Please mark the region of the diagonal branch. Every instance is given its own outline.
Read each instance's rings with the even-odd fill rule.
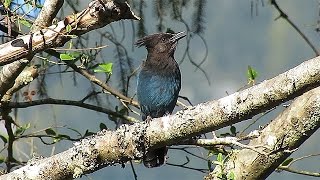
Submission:
[[[114,165],[116,162],[122,164],[133,159],[141,159],[145,149],[148,150],[161,147],[165,145],[169,145],[190,137],[215,130],[247,119],[264,111],[300,95],[309,90],[320,85],[320,56],[305,62],[294,68],[276,77],[244,90],[230,95],[220,99],[199,104],[191,108],[180,111],[173,115],[154,119],[148,123],[144,122],[138,123],[131,125],[123,125],[115,131],[102,131],[91,137],[84,139],[77,143],[71,148],[54,156],[35,161],[32,161],[25,166],[1,177],[2,178],[13,179],[17,178],[24,179],[30,178],[35,179],[59,179],[76,178],[104,167]],[[316,129],[319,124],[306,124],[303,119],[294,119],[294,125],[298,126],[303,125],[310,130],[315,130],[310,126],[314,125]],[[314,108],[310,108],[308,112],[314,112],[313,117],[314,123],[320,119],[319,113],[320,109],[320,105]],[[309,99],[313,102],[320,101],[319,95]],[[311,91],[311,93],[319,92],[319,88]],[[301,143],[301,139],[296,139],[297,143]],[[302,104],[310,101],[301,101]],[[302,132],[309,133],[307,130]]]
[[[67,61],[68,66],[72,68],[72,69],[85,77],[92,82],[101,87],[106,91],[111,94],[115,96],[117,98],[122,102],[124,101],[124,102],[132,105],[136,107],[139,107],[139,105],[137,101],[133,100],[133,98],[130,98],[124,95],[107,84],[101,81],[95,76],[91,74],[86,70],[81,68],[78,68],[75,64],[69,63]]]
[[[22,36],[14,40],[4,44],[0,45],[0,65],[4,65],[13,62],[22,58],[32,57],[36,53],[41,52],[49,48],[58,47],[64,45],[68,41],[74,36],[79,36],[92,30],[100,28],[112,22],[117,21],[123,19],[140,19],[130,10],[130,6],[124,1],[120,0],[95,0],[90,2],[88,7],[80,12],[74,15],[67,16],[63,21],[58,22],[58,23],[47,28],[41,27],[45,29],[40,30],[28,35]]]
[[[247,149],[243,149],[237,153],[234,153],[225,164],[224,171],[225,174],[230,174],[231,172],[235,175],[236,179],[265,179],[288,157],[306,140],[320,127],[320,87],[319,87],[307,92],[298,98],[274,120],[265,128],[261,132],[260,136],[249,143],[248,146],[266,146],[270,148],[270,150],[263,148],[256,148],[260,151],[265,151],[265,153],[261,153]],[[205,178],[207,180],[218,180],[218,171],[214,171]],[[284,169],[289,171],[289,169]]]
[[[2,68],[0,72],[0,99],[6,92],[8,95],[8,90],[11,92],[17,91],[19,89],[12,88],[13,82],[18,76],[24,68],[28,65],[32,58],[32,56],[31,56],[26,59],[24,58],[7,65]],[[63,4],[63,0],[48,0],[44,2],[44,5],[35,22],[31,28],[31,32],[34,32],[50,25],[51,24],[53,19],[56,15],[60,9]],[[20,33],[19,32],[15,32],[16,36]],[[11,97],[7,96],[6,99],[11,99]],[[10,31],[14,32],[13,30]]]

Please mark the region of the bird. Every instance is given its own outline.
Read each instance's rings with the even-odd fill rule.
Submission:
[[[136,41],[135,45],[139,47],[145,46],[147,50],[147,58],[143,63],[137,79],[137,98],[140,105],[142,120],[146,121],[171,114],[176,104],[181,87],[181,73],[178,64],[173,57],[179,40],[186,36],[186,32],[180,32],[178,33],[157,33],[146,36]],[[167,147],[162,147],[157,149],[145,152],[143,159],[144,165],[149,168],[158,167],[164,164],[167,151]]]

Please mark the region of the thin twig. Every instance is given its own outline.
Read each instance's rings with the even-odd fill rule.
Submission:
[[[320,177],[320,173],[315,172],[311,172],[302,170],[298,170],[290,168],[287,166],[279,166],[277,169],[286,171],[291,172],[297,174],[305,175],[307,176]]]
[[[278,18],[282,18],[286,20],[298,33],[306,42],[311,48],[315,53],[318,57],[320,55],[319,51],[317,49],[306,36],[289,18],[287,14],[281,9],[276,1],[277,0],[271,0],[270,3],[277,9],[280,14],[275,20],[280,19]]]
[[[128,121],[129,122],[133,123],[139,121],[130,116],[124,115],[119,113],[102,107],[89,104],[85,103],[81,101],[63,100],[59,99],[47,98],[48,99],[34,100],[30,102],[12,102],[8,103],[8,108],[25,108],[33,106],[48,104],[67,105],[75,106],[84,108],[92,110],[99,112],[105,113],[113,116],[121,118]]]

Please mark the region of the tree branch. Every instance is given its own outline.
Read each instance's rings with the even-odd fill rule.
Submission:
[[[34,100],[30,102],[9,102],[6,106],[6,107],[11,108],[25,108],[40,105],[48,104],[67,105],[75,106],[84,108],[96,111],[96,112],[100,112],[104,113],[117,117],[121,118],[128,121],[130,123],[139,122],[138,120],[132,117],[125,115],[119,113],[102,107],[89,104],[85,103],[81,101],[64,100],[49,98],[48,99]]]
[[[0,76],[0,99],[2,99],[2,97],[8,90],[11,91],[6,94],[10,94],[10,92],[14,92],[18,90],[17,88],[11,88],[13,84],[14,81],[21,72],[29,63],[33,57],[34,56],[30,56],[27,58],[23,58],[18,61],[8,64],[1,69]],[[53,18],[57,16],[56,15],[60,9],[63,4],[63,0],[46,0],[44,3],[43,7],[37,18],[31,28],[31,32],[36,32],[34,31],[40,30],[44,27],[51,25]],[[4,99],[10,99],[12,98],[8,96]],[[20,86],[21,89],[24,86]],[[19,34],[18,32],[15,34]]]
[[[298,170],[291,168],[287,166],[279,166],[278,169],[281,170],[287,171],[292,173],[299,174],[307,176],[320,177],[320,173],[316,172],[311,172],[302,170]]]
[[[58,179],[75,178],[87,173],[89,173],[101,168],[118,163],[122,164],[132,159],[141,159],[145,150],[157,148],[166,145],[174,144],[178,141],[200,134],[211,131],[242,121],[295,97],[312,88],[320,85],[320,56],[305,62],[298,66],[276,77],[244,90],[230,95],[215,101],[210,101],[178,112],[174,115],[154,119],[148,123],[143,122],[130,125],[123,125],[115,131],[102,131],[93,136],[82,140],[73,147],[59,154],[30,163],[23,167],[1,177],[14,179],[18,177],[24,179],[30,178],[37,179]],[[315,123],[319,120],[320,102],[317,107],[305,106],[310,107],[307,112],[311,112],[313,122],[306,123],[305,119],[294,118],[293,124],[296,128],[298,135],[307,135],[320,125]],[[313,96],[307,100],[299,99],[300,105],[306,105],[307,103],[320,101],[320,96]],[[285,146],[281,146],[281,148],[292,149],[286,141],[283,141]],[[300,144],[302,140],[297,137],[294,145]],[[308,129],[301,132],[301,125]],[[310,94],[316,93],[319,89],[310,91]],[[276,127],[285,128],[278,123]],[[290,133],[289,135],[296,137],[296,135]],[[271,144],[272,148],[276,144]],[[284,152],[286,155],[290,152]]]
[[[258,153],[255,151],[248,149],[244,149],[232,155],[225,164],[224,171],[225,175],[232,173],[235,175],[236,179],[245,179],[249,180],[260,179],[265,179],[289,156],[306,140],[320,127],[320,86],[306,93],[299,97],[273,121],[268,126],[262,130],[260,135],[257,139],[251,140],[248,146],[267,146],[270,150],[263,148],[257,148],[269,154]],[[205,178],[207,180],[215,179],[213,180],[220,179],[216,176],[220,173],[220,170],[216,169]]]
[[[100,28],[114,21],[117,21],[121,19],[140,19],[130,10],[130,6],[124,1],[120,0],[95,0],[90,2],[88,7],[82,11],[74,15],[67,16],[63,21],[61,21],[56,24],[42,30],[33,33],[28,35],[22,36],[14,40],[4,44],[0,45],[0,65],[4,65],[13,62],[22,58],[32,57],[36,53],[43,51],[46,49],[61,46],[71,39],[72,36],[79,36],[92,30]]]
[[[69,66],[75,71],[82,75],[92,82],[101,87],[106,91],[111,94],[115,96],[117,98],[122,102],[125,102],[134,106],[138,108],[139,108],[139,105],[137,101],[133,100],[133,98],[130,98],[124,95],[107,84],[101,81],[93,75],[88,72],[87,70],[80,68],[78,68],[75,64],[69,63],[67,61],[68,66]]]

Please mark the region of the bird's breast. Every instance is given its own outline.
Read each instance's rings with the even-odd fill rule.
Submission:
[[[137,91],[137,95],[142,111],[146,116],[150,115],[152,117],[159,116],[157,117],[163,116],[165,112],[171,113],[173,110],[178,97],[179,92],[181,87],[181,79],[179,70],[178,72],[164,73],[154,72],[142,69],[138,77]]]

